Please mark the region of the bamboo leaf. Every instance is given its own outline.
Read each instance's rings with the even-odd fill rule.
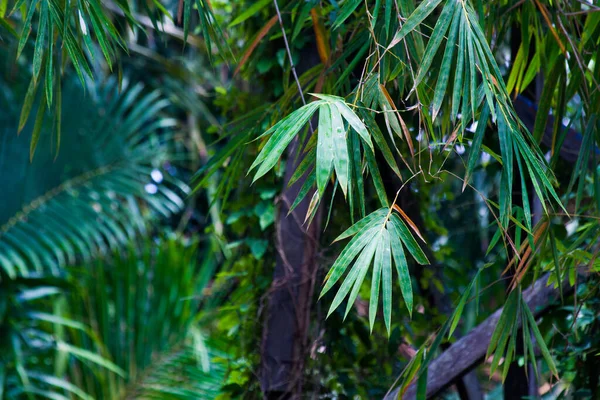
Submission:
[[[345,198],[347,196],[347,192],[349,177],[349,157],[347,139],[347,133],[343,126],[342,116],[336,108],[329,107],[331,111],[331,121],[333,149],[331,151],[333,158],[333,163],[335,167],[336,176]]]
[[[395,214],[391,214],[390,219],[404,245],[406,246],[409,252],[415,259],[419,264],[425,265],[430,264],[426,256],[412,235],[403,221]]]
[[[349,295],[344,316],[344,320],[354,304],[365,277],[371,264],[375,251],[381,240],[382,230],[381,229],[372,237],[372,241],[365,248],[356,261],[355,265],[358,269],[356,277],[351,291]],[[344,285],[344,284],[339,288],[341,293]]]
[[[373,227],[383,223],[383,219],[387,216],[389,210],[387,208],[383,207],[369,214],[354,224],[335,239],[334,242],[353,236],[364,229],[368,226]]]
[[[379,292],[381,281],[382,270],[384,262],[386,248],[389,253],[389,235],[386,230],[383,230],[381,234],[381,239],[376,248],[370,294],[369,309],[369,319],[370,331],[372,332],[377,312],[379,300]]]
[[[260,0],[255,2],[248,7],[229,24],[228,28],[231,28],[245,21],[255,15],[273,1],[269,0]]]
[[[403,246],[400,239],[400,233],[395,224],[388,220],[387,227],[390,233],[390,243],[395,264],[398,275],[402,295],[410,316],[412,317],[413,303],[413,296],[411,278],[409,273],[407,261],[404,253]]]
[[[531,331],[533,334],[545,360],[550,370],[554,376],[558,379],[558,372],[551,355],[547,347],[543,337],[540,332],[533,316],[529,308],[526,304],[523,304],[522,309],[527,318]]]
[[[410,33],[426,18],[431,14],[436,7],[440,4],[441,0],[427,0],[420,3],[401,28],[394,36],[392,40],[388,46],[388,49],[392,48],[402,40],[406,36]]]
[[[338,257],[330,269],[325,279],[325,284],[319,296],[320,299],[324,294],[328,292],[344,273],[348,266],[365,246],[372,241],[374,235],[380,227],[378,226],[369,226],[360,231],[361,232],[354,236]]]
[[[334,128],[333,124],[341,122],[341,117],[338,112],[327,104],[323,104],[319,109],[319,116],[316,159],[316,179],[319,196],[322,196],[332,171],[333,165],[334,153],[333,149],[334,143],[333,132]]]
[[[457,36],[461,18],[461,7],[456,7],[452,20],[444,54],[434,94],[432,105],[432,120],[434,120],[438,114],[447,88],[448,80],[452,67],[451,63],[452,63],[454,51],[456,45]]]

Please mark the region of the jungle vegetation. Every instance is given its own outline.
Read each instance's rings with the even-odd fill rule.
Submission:
[[[0,399],[300,399],[414,399],[600,399],[600,335],[600,4],[592,0],[0,0]]]

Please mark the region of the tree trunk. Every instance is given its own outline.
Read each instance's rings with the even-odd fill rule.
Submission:
[[[279,210],[276,221],[276,238],[277,258],[269,298],[267,314],[264,325],[261,352],[260,381],[262,390],[266,399],[300,399],[302,392],[304,365],[308,351],[308,333],[312,301],[317,271],[317,257],[319,236],[321,229],[321,206],[318,210],[311,224],[307,226],[304,222],[314,191],[310,191],[300,204],[288,216],[289,210],[305,180],[306,176],[288,186],[291,177],[303,158],[299,152],[299,146],[305,144],[310,135],[303,139],[296,138],[287,150],[288,158],[282,192],[279,199]],[[302,51],[300,62],[297,68],[299,74],[320,63],[316,46],[306,46]],[[315,125],[316,117],[311,124]]]

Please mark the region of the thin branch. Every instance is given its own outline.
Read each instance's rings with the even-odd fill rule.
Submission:
[[[273,0],[274,5],[276,10],[278,20],[280,25],[285,46],[287,55],[289,60],[292,72],[299,92],[302,100],[303,105],[306,105],[306,103],[301,85],[298,77],[292,57],[286,34],[278,4],[277,0]],[[311,126],[311,134],[312,132],[312,123]]]

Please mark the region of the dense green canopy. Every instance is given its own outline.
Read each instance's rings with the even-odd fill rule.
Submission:
[[[218,0],[140,1],[0,0],[0,181],[3,191],[0,213],[0,398],[177,398],[484,398],[600,398],[600,297],[598,291],[600,236],[600,6],[591,1],[509,0]]]

